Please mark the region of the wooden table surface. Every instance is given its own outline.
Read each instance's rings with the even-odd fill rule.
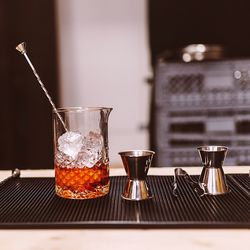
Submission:
[[[151,250],[168,249],[177,250],[182,249],[189,250],[206,250],[210,249],[231,250],[250,249],[250,231],[247,229],[56,229],[15,230],[9,229],[7,230],[0,230],[0,250],[40,250],[44,249],[49,250],[66,250],[87,249],[92,250],[99,249],[101,250],[106,249],[133,250],[131,249]],[[49,177],[54,176],[54,170],[21,170],[21,177]],[[224,169],[225,173],[249,173],[250,166],[239,167],[225,166]],[[173,168],[151,168],[148,174],[155,175],[173,175]],[[196,168],[183,168],[191,174],[200,174],[202,168],[198,167]],[[111,175],[125,175],[124,170],[119,168],[110,170]],[[10,175],[10,171],[0,171],[0,180]]]

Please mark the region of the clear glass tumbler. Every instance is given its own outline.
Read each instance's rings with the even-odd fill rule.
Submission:
[[[99,107],[87,108],[74,107],[70,108],[61,108],[57,109],[57,112],[53,111],[54,141],[54,156],[55,178],[55,184],[56,194],[61,197],[72,199],[86,199],[95,198],[106,195],[109,191],[109,186],[110,182],[109,178],[108,133],[108,119],[112,108]]]

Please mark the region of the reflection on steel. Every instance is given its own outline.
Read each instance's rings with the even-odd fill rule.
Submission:
[[[176,197],[178,197],[178,180],[177,182],[178,176],[183,176],[186,182],[191,185],[194,191],[201,197],[205,194],[205,190],[201,187],[199,183],[193,180],[191,177],[184,169],[180,168],[175,168],[174,171],[174,176],[173,191],[173,195]]]
[[[124,191],[122,194],[122,198],[126,200],[136,201],[145,200],[153,197],[152,196],[151,192],[146,182],[146,178],[148,171],[151,164],[154,153],[153,151],[145,150],[133,150],[129,151],[125,151],[119,153],[122,159],[125,170],[127,174],[128,178]]]
[[[21,54],[25,54],[26,52],[26,44],[23,42],[21,43],[17,46],[16,45],[16,50],[18,50]]]
[[[200,185],[204,190],[206,194],[217,195],[225,194],[229,192],[229,190],[224,173],[222,166],[226,156],[228,149],[227,147],[221,146],[203,146],[197,148],[203,165],[203,169],[200,176],[199,181]]]

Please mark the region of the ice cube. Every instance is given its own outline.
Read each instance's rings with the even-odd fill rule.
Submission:
[[[70,157],[72,156],[69,156],[60,151],[58,151],[55,156],[55,163],[58,165],[56,166],[71,168],[75,166],[71,164],[75,163],[74,162],[74,160]]]
[[[83,138],[80,132],[78,132],[68,131],[59,137],[58,142],[58,149],[63,153],[68,156],[70,156],[73,160],[77,159],[77,157],[83,145]]]
[[[101,134],[91,131],[90,131],[88,135],[83,137],[83,144],[80,152],[78,156],[78,161],[77,159],[78,164],[83,165],[89,168],[92,168],[102,157],[103,142],[103,138]]]
[[[97,163],[102,158],[103,142],[103,138],[101,134],[96,132],[90,131],[87,135],[83,136],[78,132],[69,131],[60,136],[58,140],[58,148],[59,150],[56,155],[55,159],[57,164],[62,167],[72,168],[73,167],[81,168],[86,167],[90,168],[94,167]]]

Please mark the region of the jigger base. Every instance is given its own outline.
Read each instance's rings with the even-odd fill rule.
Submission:
[[[199,183],[200,187],[204,190],[206,195],[224,195],[229,193],[230,191],[229,187],[228,187],[224,173],[222,168],[203,168],[199,181]]]
[[[153,197],[148,187],[146,182],[143,180],[128,180],[126,184],[125,190],[122,194],[121,197],[126,200],[133,201],[138,201],[145,200],[149,199]]]

